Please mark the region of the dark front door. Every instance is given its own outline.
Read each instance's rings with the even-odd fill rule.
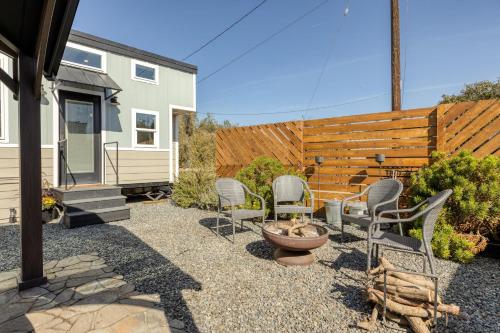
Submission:
[[[100,108],[101,102],[99,96],[76,93],[72,92],[60,91],[59,95],[60,111],[59,131],[60,143],[59,147],[60,173],[60,184],[64,185],[67,179],[68,185],[71,185],[100,183],[101,165],[101,112]]]

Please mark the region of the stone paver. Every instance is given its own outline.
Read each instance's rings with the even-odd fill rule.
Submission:
[[[140,294],[132,285],[123,280],[123,276],[115,273],[95,252],[66,258],[61,260],[44,263],[45,272],[48,278],[48,284],[20,292],[17,291],[17,278],[19,270],[0,272],[0,332],[91,332],[95,333],[102,332],[116,333],[127,332],[184,332],[185,324],[179,320],[167,321],[163,310],[159,305],[161,296]]]

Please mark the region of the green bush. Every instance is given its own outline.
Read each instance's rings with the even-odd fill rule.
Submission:
[[[441,220],[452,226],[457,232],[478,234],[495,239],[500,239],[500,158],[493,155],[480,159],[473,156],[470,152],[463,151],[452,157],[447,157],[442,153],[434,152],[432,156],[433,162],[430,166],[423,167],[411,177],[409,192],[414,205],[445,189],[452,189],[453,193],[447,201],[445,207],[445,212],[442,216]]]
[[[175,183],[172,198],[176,204],[184,208],[195,207],[202,209],[210,209],[216,206],[217,202],[217,197],[214,186],[216,177],[214,171],[208,168],[200,168],[180,172],[177,182]]]
[[[474,255],[472,251],[474,244],[455,232],[452,226],[441,221],[436,225],[432,242],[432,249],[435,256],[440,258],[449,259],[463,263],[468,262],[473,259]],[[422,240],[422,227],[416,227],[409,231],[410,236]]]
[[[279,160],[264,156],[257,158],[249,165],[238,172],[236,178],[248,187],[253,192],[258,194],[263,197],[266,203],[266,214],[270,214],[273,213],[273,202],[272,183],[275,178],[282,175],[295,175],[305,179],[305,177],[295,170],[290,168],[286,168]],[[255,198],[249,198],[246,206],[250,208],[260,208],[260,200]]]
[[[470,84],[466,84],[459,94],[455,95],[442,95],[442,100],[438,103],[455,103],[467,101],[474,101],[490,99],[496,99],[500,98],[500,79],[495,82],[491,81],[481,81]]]

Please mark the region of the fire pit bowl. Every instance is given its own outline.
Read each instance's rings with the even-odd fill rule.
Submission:
[[[265,239],[277,248],[274,252],[274,259],[280,264],[285,266],[300,265],[311,265],[314,261],[314,255],[309,251],[311,250],[320,247],[325,244],[328,238],[328,230],[322,226],[313,223],[309,224],[303,229],[307,231],[307,237],[291,237],[283,233],[283,230],[278,226],[291,225],[294,223],[290,221],[279,221],[265,224],[262,230],[263,236]]]

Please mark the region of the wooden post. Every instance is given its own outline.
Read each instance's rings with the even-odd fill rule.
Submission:
[[[449,105],[445,104],[441,104],[437,106],[436,111],[436,150],[438,151],[445,152],[446,134],[444,120],[444,115],[445,111],[449,108]]]
[[[392,101],[392,111],[401,110],[401,90],[400,59],[400,28],[399,5],[399,0],[391,0],[391,59]]]
[[[19,58],[19,130],[20,162],[20,194],[21,216],[21,279],[18,286],[20,290],[26,289],[46,283],[46,278],[43,274],[42,224],[41,211],[41,143],[40,100],[35,97],[36,67],[36,58],[20,53]]]

